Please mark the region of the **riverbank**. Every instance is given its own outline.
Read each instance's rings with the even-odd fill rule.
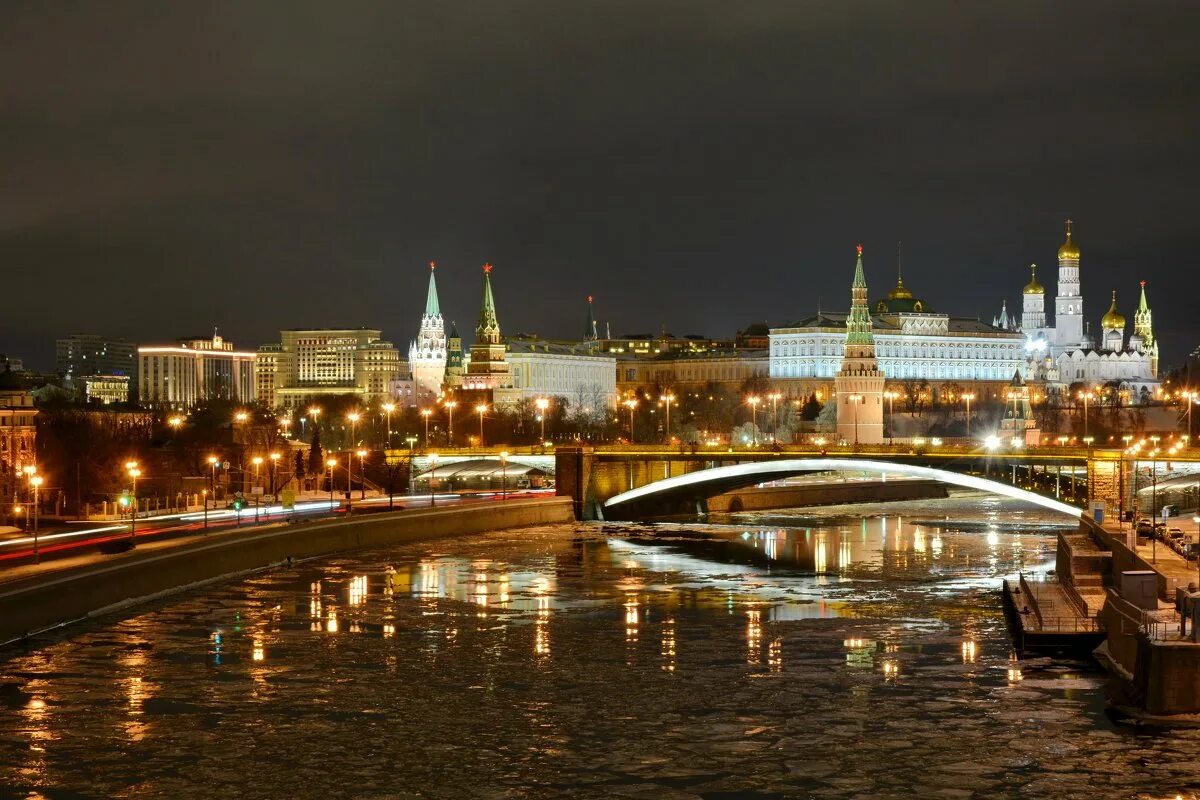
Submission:
[[[292,524],[283,523],[249,532],[234,530],[160,543],[154,547],[143,546],[127,553],[83,559],[65,565],[47,564],[43,569],[0,584],[0,643],[8,643],[72,621],[113,611],[183,588],[190,588],[213,580],[260,570],[276,564],[361,549],[500,529],[571,521],[574,517],[570,500],[550,497],[438,509],[409,510]]]

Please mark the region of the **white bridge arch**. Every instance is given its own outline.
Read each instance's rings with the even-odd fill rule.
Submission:
[[[635,501],[653,499],[656,495],[713,494],[756,483],[780,479],[810,472],[837,471],[871,471],[939,481],[947,484],[984,491],[1026,501],[1032,504],[1078,518],[1084,513],[1081,509],[1045,496],[994,480],[928,467],[882,461],[842,458],[803,458],[746,463],[710,468],[656,481],[614,496],[603,503],[603,508],[610,509]]]

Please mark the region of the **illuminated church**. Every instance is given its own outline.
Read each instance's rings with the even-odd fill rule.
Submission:
[[[1158,384],[1158,344],[1153,335],[1151,311],[1147,303],[1144,280],[1140,285],[1140,294],[1131,335],[1125,338],[1126,319],[1117,309],[1117,292],[1113,291],[1110,307],[1100,320],[1100,334],[1096,338],[1085,320],[1080,275],[1080,250],[1074,241],[1071,220],[1066,220],[1066,239],[1058,251],[1058,279],[1054,324],[1050,326],[1046,311],[1046,290],[1037,279],[1036,265],[1031,265],[1031,280],[1023,289],[1023,303],[1020,329],[1026,338],[1025,346],[1029,359],[1028,375],[1047,384],[1049,389],[1061,391],[1075,382],[1092,385],[1117,382],[1133,403],[1150,397]]]

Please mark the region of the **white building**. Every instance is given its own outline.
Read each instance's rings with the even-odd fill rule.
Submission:
[[[202,338],[182,339],[175,345],[143,345],[138,347],[138,399],[143,404],[154,407],[184,409],[205,401],[221,399],[247,403],[254,403],[256,395],[255,371],[256,353],[236,351],[231,343],[214,333],[211,339]]]
[[[295,329],[280,331],[281,342],[262,346],[262,354],[254,383],[265,392],[269,386],[273,398],[262,400],[272,407],[299,408],[323,396],[356,394],[367,404],[388,401],[396,381],[407,378],[408,366],[392,343],[381,339],[381,331],[374,329]]]
[[[1073,383],[1097,384],[1116,382],[1132,402],[1138,402],[1151,396],[1158,384],[1158,346],[1152,331],[1152,315],[1146,299],[1144,280],[1140,285],[1140,295],[1132,334],[1125,338],[1126,318],[1117,310],[1117,292],[1113,292],[1110,308],[1100,320],[1100,337],[1097,342],[1086,325],[1081,288],[1080,251],[1073,239],[1071,220],[1066,220],[1066,240],[1058,251],[1058,295],[1055,299],[1056,316],[1052,326],[1047,318],[1045,289],[1036,278],[1036,265],[1031,265],[1032,279],[1023,289],[1021,330],[1026,338],[1026,349],[1032,369],[1026,371],[1059,391]]]
[[[438,298],[435,276],[436,264],[430,261],[430,272],[426,305],[417,338],[410,343],[409,354],[409,363],[415,388],[415,404],[429,403],[442,392],[447,366],[447,338]]]
[[[510,367],[512,393],[505,396],[513,402],[525,399],[564,397],[576,408],[615,407],[617,399],[616,378],[616,357],[597,352],[592,343],[558,343],[535,339],[509,339],[506,357]]]

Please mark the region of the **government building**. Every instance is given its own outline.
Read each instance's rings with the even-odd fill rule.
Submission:
[[[255,352],[236,351],[233,344],[214,332],[212,338],[185,338],[172,345],[142,345],[137,348],[137,379],[139,403],[150,407],[183,410],[209,400],[227,400],[251,404],[256,400]]]
[[[875,358],[880,370],[890,382],[927,381],[936,393],[939,384],[992,384],[997,393],[1005,387],[1015,372],[1028,369],[1024,334],[975,319],[935,312],[926,302],[913,294],[898,275],[896,286],[885,297],[869,304]],[[782,327],[770,329],[769,376],[794,395],[827,389],[841,368],[847,340],[848,313],[819,310],[816,314]]]
[[[380,329],[293,329],[280,332],[281,342],[260,346],[258,353],[255,382],[258,401],[268,408],[302,408],[312,401],[333,395],[353,394],[359,396],[364,403],[371,404],[392,400],[396,393],[396,384],[408,378],[408,366],[392,343],[382,339]]]

